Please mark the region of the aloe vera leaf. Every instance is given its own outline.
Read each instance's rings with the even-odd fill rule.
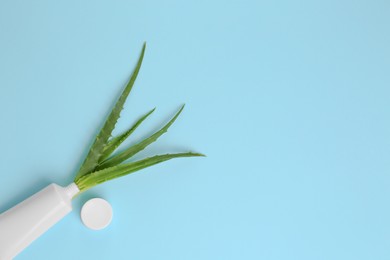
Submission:
[[[132,128],[130,128],[122,134],[110,140],[106,146],[104,148],[101,156],[99,160],[99,162],[101,162],[108,158],[131,134],[138,128],[145,119],[155,111],[155,108],[154,108],[144,115],[138,120],[137,120],[135,124],[130,127]]]
[[[161,129],[150,136],[146,138],[140,142],[130,147],[124,151],[104,161],[98,166],[97,166],[96,170],[99,170],[115,166],[126,160],[130,158],[134,155],[146,148],[149,145],[154,142],[162,135],[167,132],[167,131],[172,124],[173,124],[184,108],[184,104],[173,118],[163,127]]]
[[[82,176],[91,172],[95,169],[99,162],[99,160],[102,155],[103,150],[107,143],[115,126],[118,119],[123,108],[125,102],[133,86],[136,79],[141,66],[145,51],[146,43],[144,43],[142,50],[135,68],[133,72],[127,85],[112,110],[100,132],[97,136],[93,144],[90,149],[88,154],[79,171],[75,179],[76,180]]]
[[[127,175],[129,174],[160,163],[174,158],[187,157],[193,157],[204,156],[203,154],[197,153],[187,152],[189,153],[166,154],[162,155],[158,155],[151,157],[147,158],[134,162],[118,165],[112,167],[97,171],[91,173],[83,176],[76,181],[76,183],[80,190],[83,191],[104,182]]]

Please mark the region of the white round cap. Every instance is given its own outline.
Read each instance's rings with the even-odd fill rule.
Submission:
[[[81,210],[81,219],[84,225],[89,228],[93,230],[98,230],[103,229],[108,226],[111,222],[113,214],[111,205],[105,200],[100,198],[93,198],[86,202],[83,206]]]

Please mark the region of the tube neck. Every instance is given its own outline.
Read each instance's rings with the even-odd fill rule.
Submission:
[[[71,199],[80,192],[80,190],[76,184],[74,183],[72,183],[66,187],[64,187],[65,192],[69,199]]]

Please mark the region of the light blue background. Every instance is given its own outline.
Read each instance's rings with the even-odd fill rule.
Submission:
[[[157,111],[129,142],[135,141],[161,126],[183,102],[187,104],[185,111],[167,134],[137,158],[159,153],[193,150],[208,154],[207,158],[174,160],[95,188],[75,201],[73,212],[21,254],[17,259],[135,259],[139,260],[290,259],[303,260],[390,259],[390,111],[389,107],[390,87],[390,3],[384,0],[276,1],[2,1],[0,5],[0,212],[5,210],[52,182],[64,185],[71,181],[103,119],[129,77],[144,41],[149,42],[141,73],[118,125],[116,134],[125,129],[141,114],[156,106]],[[78,215],[82,203],[94,196],[103,197],[112,203],[115,215],[112,225],[103,232],[90,231],[82,225]]]

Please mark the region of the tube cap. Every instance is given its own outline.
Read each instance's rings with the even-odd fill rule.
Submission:
[[[87,201],[83,206],[81,210],[81,219],[84,225],[89,228],[93,230],[100,230],[106,228],[111,222],[113,214],[111,205],[105,200],[100,198],[94,198]]]

